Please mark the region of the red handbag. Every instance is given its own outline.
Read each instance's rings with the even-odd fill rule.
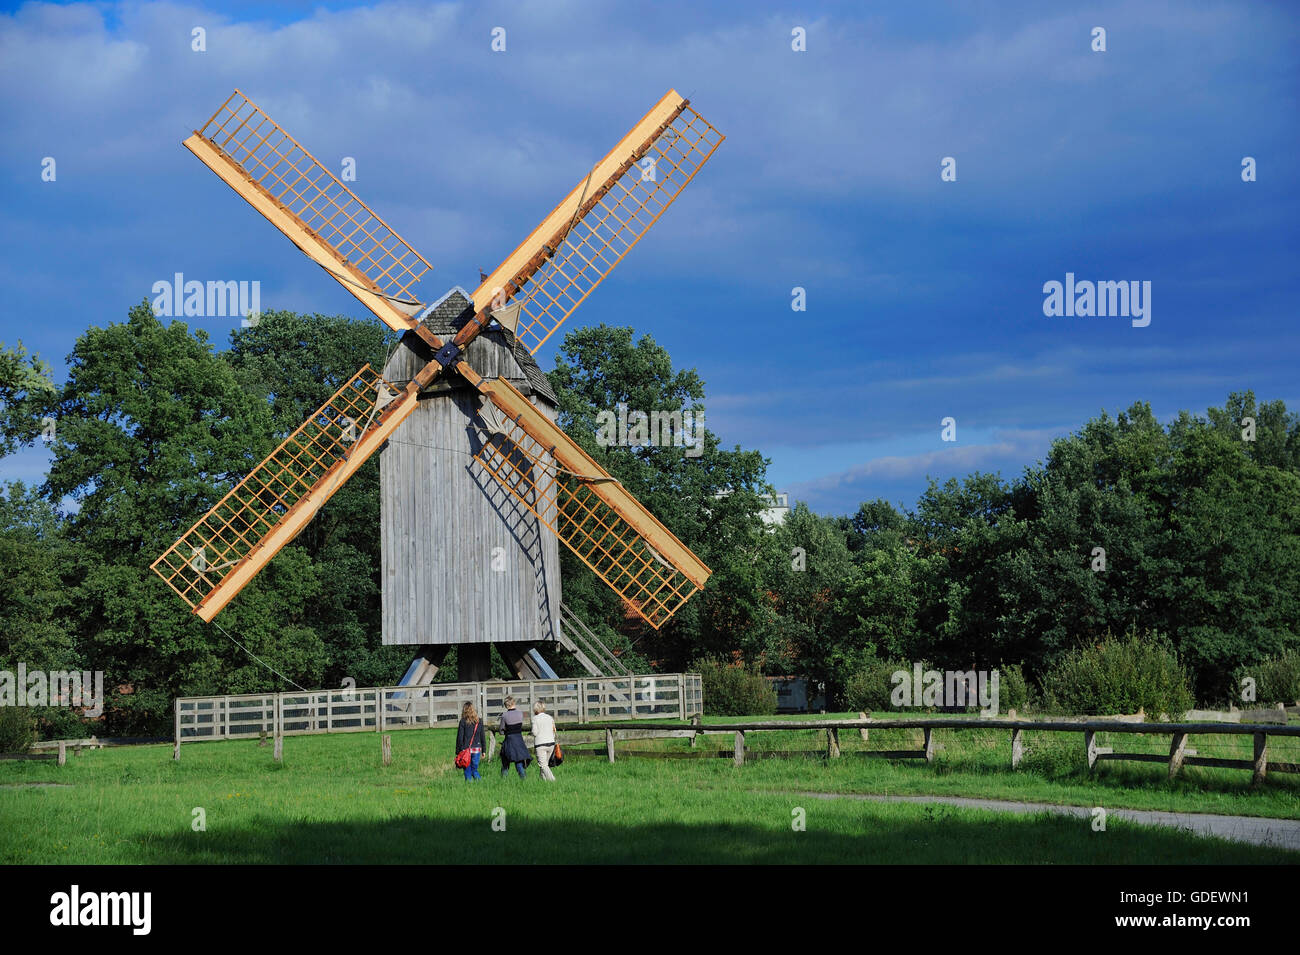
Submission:
[[[458,752],[455,757],[455,764],[456,768],[463,769],[470,768],[472,761],[472,757],[471,750],[474,739],[477,734],[477,728],[479,724],[476,720],[471,733],[470,746]]]

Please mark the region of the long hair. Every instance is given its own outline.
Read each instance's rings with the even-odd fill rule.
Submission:
[[[462,720],[470,722],[477,722],[478,719],[475,707],[471,702],[467,702],[463,705],[462,712]]]

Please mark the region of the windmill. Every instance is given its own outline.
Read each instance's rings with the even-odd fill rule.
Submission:
[[[554,423],[554,398],[531,357],[639,241],[721,143],[723,136],[671,89],[472,293],[457,288],[427,306],[410,292],[432,265],[238,89],[184,145],[402,339],[382,374],[366,364],[150,566],[204,621],[211,621],[310,520],[369,457],[382,449],[384,641],[419,647],[404,682],[430,681],[448,646],[459,645],[475,672],[485,669],[487,645],[495,641],[518,674],[546,672],[534,646],[540,639],[559,638],[558,543],[562,543],[619,595],[626,610],[658,630],[705,584],[711,570]],[[531,565],[535,602],[508,595],[507,623],[523,620],[516,631],[492,618],[458,628],[444,626],[488,591],[466,575],[492,573],[481,561],[459,558],[499,530],[506,532]],[[461,454],[487,508],[467,522],[465,503],[423,449]],[[451,429],[459,449],[403,438],[411,417]],[[439,564],[460,561],[454,572],[437,574]]]

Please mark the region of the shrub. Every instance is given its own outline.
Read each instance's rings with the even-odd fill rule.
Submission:
[[[777,692],[756,666],[733,665],[718,659],[703,659],[692,665],[692,670],[701,673],[705,713],[709,715],[741,716],[774,714],[777,709]]]
[[[35,721],[27,709],[13,706],[0,706],[0,753],[26,753],[35,739],[36,731]]]
[[[911,665],[903,662],[884,660],[871,660],[850,676],[846,683],[844,695],[846,704],[851,711],[868,712],[877,712],[895,709],[890,699],[894,684],[891,678],[894,673],[900,670],[911,673]]]
[[[1134,631],[1123,638],[1108,636],[1102,643],[1069,652],[1046,671],[1041,681],[1048,707],[1058,712],[1086,715],[1106,715],[1136,712],[1140,708],[1153,718],[1163,713],[1177,719],[1191,707],[1194,701],[1187,672],[1166,640],[1156,632],[1140,636]]]
[[[1022,713],[1029,701],[1029,689],[1021,664],[1005,664],[998,667],[999,679],[999,710],[1003,713],[1013,708]]]
[[[1255,680],[1256,702],[1265,705],[1300,703],[1300,651],[1291,650],[1252,665],[1239,668],[1234,674],[1234,685],[1239,693],[1244,677],[1251,677]]]

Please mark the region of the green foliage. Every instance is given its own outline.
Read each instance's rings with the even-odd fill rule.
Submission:
[[[1293,650],[1260,661],[1255,664],[1239,668],[1234,674],[1234,684],[1239,690],[1245,678],[1250,677],[1255,680],[1255,699],[1257,703],[1271,706],[1278,703],[1289,705],[1300,704],[1300,651]],[[1232,701],[1238,703],[1238,698]]]
[[[41,429],[41,421],[48,401],[55,391],[49,365],[37,356],[29,354],[20,340],[14,347],[7,347],[0,341],[0,457],[9,454],[18,446],[32,443]]]
[[[756,667],[728,663],[718,658],[706,658],[692,663],[690,670],[701,674],[705,712],[711,716],[758,716],[775,714],[777,707],[777,695],[775,689]]]
[[[36,737],[36,721],[30,710],[25,707],[5,705],[0,707],[0,753],[11,753],[20,754],[27,753]]]
[[[1043,679],[1043,691],[1049,709],[1055,712],[1090,715],[1130,714],[1142,708],[1152,720],[1163,714],[1178,720],[1194,703],[1187,674],[1167,640],[1155,632],[1142,635],[1132,631],[1122,639],[1108,635],[1102,642],[1069,652],[1046,672]]]
[[[892,704],[891,694],[896,684],[892,677],[897,671],[904,671],[911,680],[912,665],[904,661],[872,659],[862,666],[848,679],[844,694],[845,703],[850,711],[873,713],[899,709]]]
[[[1029,686],[1021,664],[1003,664],[997,668],[999,676],[999,708],[1003,713],[1013,708],[1022,714],[1029,703]]]

